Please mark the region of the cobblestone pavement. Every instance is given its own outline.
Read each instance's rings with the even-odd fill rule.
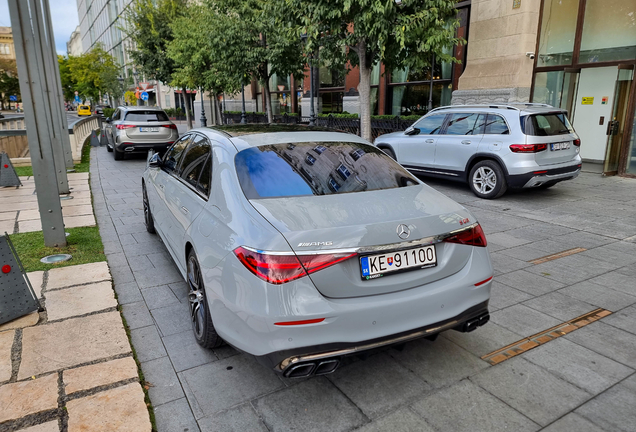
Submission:
[[[159,238],[144,231],[140,181],[145,159],[115,161],[105,148],[93,149],[91,170],[94,188],[101,186],[106,202],[94,206],[115,285],[146,378],[160,431],[281,431],[292,430],[315,431],[538,431],[636,431],[636,256],[636,180],[583,173],[578,179],[544,190],[510,193],[495,201],[478,200],[465,185],[426,180],[430,184],[468,207],[478,218],[486,232],[496,274],[491,299],[492,321],[471,334],[446,332],[434,342],[423,340],[408,343],[402,352],[391,348],[362,360],[352,359],[334,374],[302,380],[281,379],[249,357],[228,347],[209,351],[198,348],[192,335],[186,301],[187,288]],[[602,307],[613,313],[579,329],[569,324],[562,332],[554,331],[537,347],[493,366],[481,356]],[[536,259],[575,248],[577,253],[540,263]],[[526,346],[539,345],[526,339]]]

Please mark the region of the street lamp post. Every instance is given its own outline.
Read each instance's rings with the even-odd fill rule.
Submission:
[[[310,63],[310,114],[309,125],[311,126],[315,126],[316,120],[314,104],[314,69],[313,64]],[[313,60],[313,55],[312,58]]]
[[[122,96],[120,97],[120,101],[122,104],[123,106],[124,92],[125,88],[124,87],[124,79],[121,75],[117,78],[120,84],[122,91]]]
[[[134,76],[136,90],[139,90],[138,77],[138,73],[135,69],[133,72],[133,78]],[[138,97],[137,100],[137,106],[143,106],[142,101],[140,97]]]
[[[240,123],[242,124],[246,124],[246,119],[245,104],[244,85],[242,87],[242,106],[241,119]]]
[[[433,53],[432,57],[431,66],[430,78],[429,87],[429,96],[427,108],[427,112],[431,111],[433,108],[433,81],[434,77],[435,57]]]
[[[199,90],[200,90],[201,95],[201,115],[200,119],[201,127],[207,127],[207,119],[205,114],[204,101],[204,93],[200,86]]]

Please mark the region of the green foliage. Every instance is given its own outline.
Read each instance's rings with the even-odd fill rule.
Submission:
[[[320,118],[327,118],[332,115],[333,118],[342,119],[357,119],[359,118],[358,114],[342,113],[323,113],[316,115]]]
[[[136,105],[137,101],[137,99],[135,95],[135,92],[131,91],[126,91],[124,94],[124,99],[130,106]]]
[[[48,270],[60,267],[97,262],[106,261],[106,257],[103,246],[98,227],[80,227],[76,228],[66,228],[65,231],[69,233],[67,240],[67,246],[63,248],[49,248],[44,246],[44,240],[42,231],[14,234],[9,237],[14,244],[17,253],[24,267],[27,272]],[[41,258],[48,255],[66,253],[73,255],[71,260],[56,264],[45,264],[40,262]]]
[[[103,108],[103,113],[104,117],[108,118],[112,117],[113,114],[115,110],[115,108]]]
[[[58,62],[60,69],[61,80],[65,99],[70,100],[74,99],[74,91],[78,91],[80,96],[84,100],[89,99],[94,100],[98,100],[100,96],[107,93],[116,98],[120,97],[122,93],[121,85],[117,79],[120,71],[112,56],[105,51],[98,43],[92,50],[77,57],[72,56],[66,57],[58,56]]]
[[[167,55],[168,46],[175,38],[172,25],[175,21],[186,14],[188,9],[188,0],[134,0],[124,14],[127,24],[124,30],[135,45],[135,49],[130,51],[133,61],[144,75],[166,82],[172,82],[176,68],[173,58]]]
[[[26,177],[33,176],[33,171],[31,166],[22,166],[20,167],[14,167],[15,171],[18,176],[24,176]]]
[[[15,94],[18,98],[18,101],[21,101],[21,97],[19,85],[19,81],[16,74],[11,75],[5,71],[0,71],[0,87],[1,101],[3,106],[10,103],[10,96]]]

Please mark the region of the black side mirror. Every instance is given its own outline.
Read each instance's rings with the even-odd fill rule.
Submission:
[[[159,154],[155,153],[149,158],[148,163],[148,167],[155,168],[160,168],[162,165],[162,160]]]
[[[106,123],[111,123],[111,118],[109,117],[108,116],[105,120]]]
[[[404,131],[405,135],[416,135],[420,133],[420,129],[412,126],[411,126]]]

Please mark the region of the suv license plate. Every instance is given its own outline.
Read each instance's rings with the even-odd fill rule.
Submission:
[[[554,151],[562,150],[566,150],[570,148],[570,142],[560,142],[558,143],[552,143],[551,146],[551,150]]]
[[[159,130],[159,128],[155,127],[140,127],[140,132],[158,132]]]
[[[421,247],[381,254],[364,256],[360,258],[361,276],[363,280],[368,280],[399,272],[433,267],[437,265],[437,259],[435,245]]]

